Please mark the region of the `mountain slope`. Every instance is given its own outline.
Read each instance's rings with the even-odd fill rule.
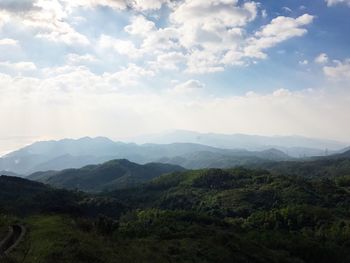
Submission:
[[[306,178],[330,178],[341,177],[350,175],[350,151],[342,154],[333,155],[325,157],[317,157],[300,161],[267,162],[259,163],[248,165],[245,167],[264,169],[275,173],[294,176],[298,176]]]
[[[135,189],[118,190],[108,194],[141,212],[127,217],[127,226],[134,226],[130,232],[137,228],[144,235],[151,235],[155,232],[168,236],[177,226],[176,221],[167,225],[161,211],[184,211],[189,212],[196,211],[197,215],[203,213],[222,220],[235,228],[235,233],[242,238],[253,242],[261,247],[273,250],[285,259],[295,258],[297,262],[348,262],[350,258],[348,238],[350,228],[348,209],[350,202],[350,195],[347,189],[339,186],[332,180],[319,179],[313,180],[298,177],[277,175],[261,170],[256,171],[240,168],[227,170],[215,169],[191,171],[162,176],[145,185]],[[194,226],[197,220],[187,215],[187,220]],[[246,262],[255,262],[253,259]]]
[[[90,192],[95,192],[135,186],[142,183],[150,180],[163,174],[179,171],[184,171],[183,167],[168,164],[148,163],[150,164],[141,165],[124,160],[114,160],[98,165],[92,165],[86,166],[80,169],[69,169],[58,172],[48,171],[49,172],[34,173],[27,178],[41,181],[56,187],[68,189],[77,189]]]
[[[88,195],[80,192],[75,192],[62,189],[57,189],[42,183],[16,177],[4,176],[0,176],[0,214],[6,214],[20,216],[28,216],[38,214],[63,214],[75,216],[92,217],[96,217],[101,214],[114,217],[118,216],[126,210],[126,206],[122,204],[118,201],[112,198],[108,198]]]
[[[282,152],[275,149],[271,149],[259,152],[254,152],[242,150],[228,150],[220,152],[201,151],[187,154],[181,156],[177,156],[172,158],[162,158],[158,160],[158,162],[175,164],[190,169],[215,168],[231,168],[236,166],[249,165],[259,163],[263,163],[271,160],[276,161],[281,161],[290,160],[291,158],[287,155]]]
[[[25,200],[27,205],[33,204],[40,205],[39,209],[33,209],[39,214],[21,219],[30,231],[27,242],[22,242],[13,256],[17,259],[8,262],[21,262],[24,257],[26,262],[108,263],[121,262],[233,262],[245,263],[272,262],[291,263],[350,262],[350,245],[348,241],[350,233],[350,220],[348,211],[350,200],[348,188],[340,186],[332,179],[311,179],[273,174],[267,171],[236,168],[224,170],[217,169],[177,172],[157,177],[150,182],[131,189],[122,189],[97,195],[57,190],[41,184],[17,178],[0,177],[0,202],[0,211],[4,206],[21,208],[18,204],[18,200]],[[53,210],[56,204],[62,204],[65,210]],[[95,216],[88,216],[80,211],[84,208]],[[128,167],[133,165],[124,160],[117,160]],[[74,197],[65,200],[67,193]],[[72,204],[74,209],[67,210],[67,206]],[[0,215],[0,227],[4,225]]]
[[[0,211],[15,214],[23,214],[39,212],[60,211],[72,211],[75,209],[75,205],[78,199],[78,195],[64,190],[56,190],[41,183],[28,180],[22,178],[6,176],[0,176]]]

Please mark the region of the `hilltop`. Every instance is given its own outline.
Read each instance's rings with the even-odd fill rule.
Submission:
[[[59,188],[71,189],[72,190],[77,189],[89,192],[95,192],[111,190],[136,186],[142,183],[150,180],[163,174],[179,171],[184,171],[185,169],[179,166],[167,164],[156,163],[152,163],[141,165],[123,159],[121,160],[114,160],[98,165],[92,165],[86,166],[80,169],[70,169],[59,171],[38,172],[26,177],[29,179],[40,181]]]

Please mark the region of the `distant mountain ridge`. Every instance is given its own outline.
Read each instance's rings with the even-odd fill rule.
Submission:
[[[233,149],[244,149],[252,151],[259,151],[271,148],[274,148],[282,151],[293,157],[306,157],[318,155],[323,155],[327,152],[332,153],[341,149],[349,145],[345,143],[332,140],[316,139],[299,136],[264,136],[240,134],[227,134],[203,133],[181,130],[177,130],[159,134],[142,136],[130,139],[133,141],[140,143],[157,143],[161,144],[172,143],[196,143],[220,148]]]
[[[38,142],[8,154],[0,158],[0,170],[9,171],[19,174],[27,175],[38,171],[57,170],[61,170],[71,168],[80,168],[87,165],[100,164],[110,160],[119,159],[124,159],[141,164],[152,162],[161,162],[174,164],[178,165],[179,163],[173,160],[186,159],[186,162],[179,164],[185,166],[185,168],[201,168],[208,167],[204,163],[212,163],[211,167],[230,167],[245,163],[267,160],[276,161],[289,159],[288,155],[276,149],[272,149],[261,151],[254,151],[227,149],[222,149],[205,145],[190,143],[156,144],[148,144],[138,145],[134,143],[129,143],[115,142],[107,138],[100,137],[94,138],[85,137],[77,140],[67,139],[56,141]],[[211,162],[206,161],[208,153],[212,156]]]

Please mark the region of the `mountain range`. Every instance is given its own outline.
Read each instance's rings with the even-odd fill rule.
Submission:
[[[6,175],[20,174],[25,176],[38,171],[57,171],[72,168],[79,168],[89,165],[94,165],[117,159],[127,159],[132,162],[143,164],[153,162],[179,165],[187,169],[214,168],[228,168],[236,166],[263,163],[267,161],[287,161],[297,157],[322,156],[341,153],[347,150],[346,144],[334,141],[316,139],[294,136],[282,136],[268,137],[237,134],[233,135],[215,134],[204,134],[186,131],[176,131],[167,133],[140,138],[134,141],[144,144],[116,142],[104,137],[72,139],[68,139],[37,142],[12,152],[0,158],[0,171],[5,171]]]
[[[345,143],[332,140],[309,138],[301,136],[264,136],[241,134],[228,134],[204,133],[182,130],[176,130],[157,134],[149,135],[132,138],[129,140],[139,143],[153,143],[164,144],[177,142],[178,143],[194,143],[206,145],[214,147],[230,149],[244,149],[252,151],[259,151],[274,148],[280,150],[293,157],[306,157],[329,154],[333,153],[342,149],[349,145]]]
[[[189,143],[155,144],[144,144],[140,145],[132,143],[115,142],[107,138],[102,137],[92,138],[86,137],[77,140],[67,139],[56,141],[49,141],[37,142],[6,155],[0,158],[0,170],[8,171],[19,174],[26,175],[39,171],[60,170],[71,168],[80,168],[87,165],[98,164],[115,159],[124,159],[141,164],[152,162],[159,162],[180,165],[190,169],[195,168],[201,168],[214,167],[223,168],[250,163],[254,163],[261,162],[265,160],[274,161],[288,160],[290,157],[281,151],[274,149],[259,151],[253,151],[230,149],[222,149],[205,145]]]

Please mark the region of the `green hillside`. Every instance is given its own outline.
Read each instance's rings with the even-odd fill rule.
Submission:
[[[72,190],[77,189],[89,192],[95,192],[111,190],[136,186],[142,183],[150,180],[163,174],[170,173],[176,171],[184,171],[185,169],[179,166],[167,164],[150,163],[143,165],[136,164],[123,159],[124,160],[113,160],[100,165],[92,165],[86,166],[80,169],[69,169],[58,172],[51,171],[45,172],[40,172],[32,174],[28,178],[46,183],[59,188],[71,189]]]
[[[24,241],[7,260],[7,262],[35,263],[40,262],[63,262],[67,263],[86,262],[251,262],[292,262],[296,263],[343,262],[350,262],[350,192],[347,184],[340,183],[339,178],[309,178],[281,175],[262,170],[252,170],[239,168],[225,170],[215,169],[177,172],[154,178],[151,182],[132,188],[122,189],[95,195],[59,190],[37,183],[15,178],[1,177],[0,186],[4,190],[1,197],[13,201],[0,203],[2,227],[14,220],[22,223],[30,230]],[[26,215],[21,212],[22,205],[20,195],[27,201],[28,209]],[[54,209],[56,202],[62,205],[61,209]],[[17,194],[13,193],[14,186],[18,189]],[[10,212],[16,217],[8,217]],[[42,203],[47,203],[43,210]]]
[[[350,176],[350,158],[347,158],[342,155],[336,155],[327,157],[301,161],[270,162],[260,163],[261,164],[250,165],[250,167],[268,170],[275,173],[294,176],[298,176],[306,178],[332,178],[346,176]]]

